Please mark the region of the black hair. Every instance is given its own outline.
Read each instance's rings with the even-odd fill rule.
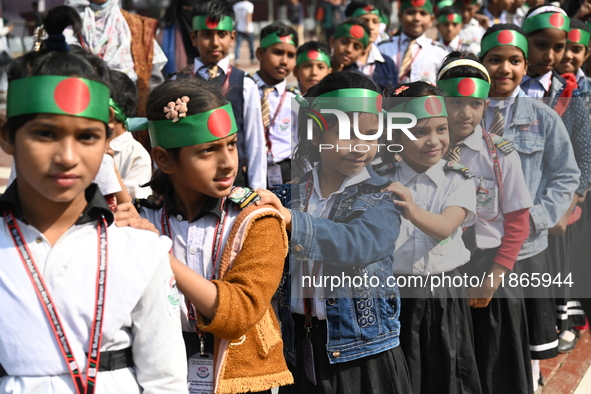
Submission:
[[[235,22],[235,13],[231,4],[226,0],[206,0],[196,2],[193,8],[193,16],[201,16],[205,15],[214,21],[217,21],[221,19],[226,16],[230,17]]]
[[[477,78],[482,79],[488,82],[488,78],[484,72],[474,67],[467,65],[459,65],[447,71],[438,79],[443,80],[463,77],[470,78]],[[480,63],[480,62],[476,55],[469,52],[454,51],[445,57],[441,67],[438,71],[438,73],[446,66],[452,62],[459,59],[468,59]]]
[[[281,38],[288,35],[292,35],[295,46],[298,47],[299,43],[298,39],[298,35],[295,29],[291,26],[284,23],[280,21],[276,21],[268,25],[263,28],[260,33],[260,39],[261,41],[267,36],[273,33],[277,33]]]
[[[308,41],[302,45],[298,47],[296,54],[296,57],[300,55],[301,53],[306,52],[310,50],[315,50],[322,51],[328,55],[330,56],[331,52],[330,48],[328,46],[325,42],[313,41]]]
[[[81,29],[82,23],[78,12],[69,6],[59,6],[50,10],[45,17],[44,26],[51,40],[43,42],[39,52],[30,52],[13,60],[7,67],[7,74],[8,82],[28,77],[45,75],[74,76],[91,80],[102,83],[110,88],[108,68],[105,62],[93,55],[85,53],[75,47],[68,51],[65,41],[63,31],[71,25],[75,33]],[[9,138],[12,143],[17,130],[37,117],[37,113],[10,117],[2,129],[9,131]],[[108,138],[112,134],[112,130],[105,124]]]
[[[364,8],[370,5],[379,10],[382,16],[388,20],[386,25],[389,25],[389,12],[388,8],[384,2],[380,0],[352,0],[348,5],[345,10],[345,16],[350,17],[356,10],[360,8]]]
[[[371,90],[379,92],[377,87],[373,81],[363,74],[355,72],[340,71],[329,74],[325,77],[317,84],[310,88],[303,97],[311,105],[316,97],[326,93],[341,89],[355,88]],[[298,144],[294,152],[294,160],[296,164],[302,171],[306,171],[310,166],[320,161],[320,153],[317,147],[312,144],[307,138],[307,120],[310,119],[305,111],[300,109],[298,117]],[[336,116],[323,114],[329,128],[334,127],[338,120]],[[314,129],[318,130],[315,124]]]
[[[111,84],[113,87],[111,91],[111,97],[121,108],[127,117],[131,117],[135,115],[136,110],[138,103],[138,90],[135,83],[124,73],[116,70],[110,70],[110,76]]]
[[[455,5],[445,7],[438,11],[438,17],[442,15],[444,15],[457,14],[462,15],[462,10],[458,5],[454,4]]]
[[[191,100],[187,103],[187,116],[193,115],[209,111],[227,104],[228,102],[221,92],[218,86],[214,82],[198,79],[183,79],[179,80],[169,80],[158,86],[150,93],[147,103],[147,118],[152,121],[161,120],[166,120],[166,113],[162,110],[170,102],[174,102],[179,98],[186,96]],[[168,175],[159,169],[154,172],[150,181],[146,186],[150,186],[155,191],[160,194],[164,194],[167,187],[171,185]],[[167,150],[173,160],[177,160],[181,148],[172,148]]]
[[[522,28],[514,24],[510,23],[501,23],[497,24],[493,24],[490,28],[488,28],[482,37],[481,42],[488,36],[496,32],[504,30],[512,30],[517,32],[521,34],[525,37],[527,37],[526,33],[524,32]],[[483,60],[486,53],[479,53],[480,61]],[[524,57],[527,61],[527,55],[525,52]]]
[[[588,24],[578,19],[572,18],[570,20],[570,29],[577,29],[585,31],[591,33],[591,29],[589,28]]]

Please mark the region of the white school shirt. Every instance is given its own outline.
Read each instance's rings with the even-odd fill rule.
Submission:
[[[152,162],[149,154],[140,142],[134,139],[131,133],[126,132],[110,141],[110,147],[114,152],[114,160],[127,190],[132,198],[146,198],[152,194],[150,187],[139,187],[150,181],[152,173]]]
[[[243,120],[244,134],[248,164],[248,174],[249,186],[253,189],[262,188],[266,188],[267,184],[267,161],[265,145],[264,129],[261,116],[260,98],[257,87],[253,80],[245,75],[243,86]],[[194,73],[199,75],[204,79],[208,80],[207,66],[202,63],[198,57],[194,62]],[[218,76],[227,74],[230,66],[228,56],[218,62]]]
[[[543,75],[536,77],[525,76],[521,82],[520,86],[527,95],[528,97],[537,98],[543,98],[549,90],[551,86],[553,73],[551,71]]]
[[[372,76],[375,70],[375,62],[385,63],[384,59],[378,48],[376,43],[372,43],[370,46],[369,53],[365,63],[356,62],[359,70],[364,74],[370,77]]]
[[[473,180],[464,178],[459,172],[442,170],[446,162],[443,159],[424,173],[416,173],[403,159],[395,165],[396,171],[387,173],[383,177],[393,182],[400,182],[409,189],[416,205],[433,213],[440,214],[449,206],[456,206],[464,208],[469,211],[463,223],[450,236],[442,241],[429,236],[417,228],[408,220],[401,217],[400,233],[395,245],[393,268],[395,274],[417,274],[421,275],[434,274],[451,271],[469,261],[470,253],[463,243],[462,236],[462,227],[470,226],[476,222],[476,199]]]
[[[486,31],[479,23],[474,17],[468,23],[463,26],[459,34],[460,39],[467,43],[474,43],[480,47],[482,37]]]
[[[221,199],[209,199],[201,212],[190,222],[173,204],[168,192],[165,201],[169,216],[169,225],[172,235],[172,253],[177,259],[202,276],[207,279],[211,279],[213,266],[212,255],[215,237],[215,229],[221,214]],[[219,267],[223,249],[235,220],[241,211],[234,209],[234,204],[226,200],[229,205],[223,230],[216,265],[216,273]],[[161,234],[165,234],[161,224],[163,208],[153,209],[141,207],[139,211],[140,215],[155,225]],[[180,319],[183,331],[195,333],[195,325],[188,320],[188,312],[184,295],[180,293],[180,304],[181,308]]]
[[[460,162],[468,167],[475,175],[473,179],[476,188],[481,188],[477,190],[476,209],[478,219],[475,224],[476,238],[478,248],[484,250],[498,247],[504,234],[504,214],[532,207],[533,202],[525,181],[518,152],[516,151],[506,154],[497,149],[502,176],[503,192],[501,204],[499,201],[501,197],[494,170],[492,157],[489,151],[487,143],[482,133],[482,128],[478,126],[475,131],[461,142],[465,145],[461,152]],[[500,212],[499,207],[503,208]]]
[[[247,22],[247,16],[254,13],[254,5],[249,1],[239,1],[232,6],[236,16],[236,31],[244,33],[251,33],[254,31],[254,27],[253,22]]]
[[[135,369],[126,368],[97,373],[96,394],[124,393],[128,394],[187,393],[187,363],[180,327],[177,291],[168,256],[170,241],[151,232],[111,224],[107,231],[108,266],[101,352],[132,348]],[[4,267],[0,271],[0,298],[2,305],[0,316],[0,363],[9,375],[0,379],[0,392],[10,394],[41,393],[76,393],[74,385],[52,330],[3,218],[0,218],[0,260]],[[24,222],[18,208],[13,209],[25,241],[52,297],[80,371],[86,371],[91,325],[94,315],[96,281],[98,258],[97,209],[112,221],[112,217],[95,185],[90,187],[92,198],[78,223],[73,225],[52,247],[42,233]],[[0,198],[0,212],[16,200],[16,183]]]
[[[272,86],[275,88],[268,94],[268,98],[270,109],[270,115],[271,121],[275,116],[275,121],[272,125],[269,132],[269,136],[271,143],[271,154],[268,154],[267,161],[269,164],[278,163],[286,159],[291,159],[293,149],[292,140],[292,130],[297,130],[297,117],[293,118],[291,107],[292,107],[292,101],[297,95],[287,89],[286,79],[278,84]],[[258,88],[259,103],[263,96],[263,88],[269,86],[265,83],[257,72],[251,76]],[[285,91],[285,96],[281,106],[279,114],[276,117],[276,112],[281,102],[281,98]]]
[[[412,48],[413,61],[411,65],[410,79],[409,82],[422,81],[426,81],[435,84],[437,77],[437,72],[441,65],[445,56],[447,56],[446,50],[438,43],[427,37],[423,34],[417,38]],[[382,55],[391,57],[398,68],[400,67],[406,49],[412,39],[402,32],[399,36],[393,37],[391,41],[386,43],[381,44],[378,48]],[[398,81],[401,83],[406,81]]]
[[[438,37],[438,41],[445,49],[449,53],[456,51],[467,51],[472,53],[476,55],[480,52],[480,47],[479,43],[469,41],[465,42],[458,34],[450,43],[446,45],[440,35]]]
[[[329,218],[328,217],[336,200],[344,191],[348,187],[362,182],[370,178],[369,172],[364,167],[358,174],[346,177],[339,189],[326,198],[323,197],[321,191],[317,165],[313,170],[313,187],[308,204],[307,213],[315,217]],[[303,264],[307,264],[308,268],[308,275],[312,276],[314,263],[314,260],[300,261],[295,260],[296,264],[292,265],[291,277],[292,281],[291,287],[294,288],[302,289]],[[312,316],[316,316],[320,320],[326,320],[326,310],[324,294],[321,287],[314,289],[314,296],[312,304]],[[290,303],[290,312],[305,315],[303,299],[292,297]],[[324,268],[320,265],[317,277],[322,278]]]
[[[504,117],[504,129],[506,130],[508,125],[511,123],[513,115],[513,110],[515,101],[519,93],[520,89],[516,88],[509,97],[501,99],[493,98],[489,98],[490,102],[486,109],[484,118],[484,122],[487,130],[489,130],[495,115],[496,110],[497,106],[501,111]]]
[[[504,23],[508,23],[507,17],[508,15],[507,11],[503,10],[500,15],[499,18],[494,17],[490,11],[489,12],[488,8],[484,7],[482,10],[484,15],[488,17],[491,26],[495,24]]]

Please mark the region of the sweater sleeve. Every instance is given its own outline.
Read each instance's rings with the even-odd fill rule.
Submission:
[[[518,210],[504,214],[505,221],[504,224],[504,235],[501,241],[501,244],[493,260],[494,262],[512,270],[522,246],[524,242],[528,237],[530,233],[529,222],[529,208]]]
[[[256,220],[249,229],[242,248],[236,257],[231,268],[224,279],[211,281],[217,286],[218,294],[218,305],[213,320],[209,321],[203,316],[199,316],[199,326],[202,330],[210,332],[221,338],[229,340],[236,340],[249,331],[261,318],[270,305],[271,298],[278,288],[282,276],[284,263],[287,252],[287,242],[283,222],[277,217],[265,217]]]

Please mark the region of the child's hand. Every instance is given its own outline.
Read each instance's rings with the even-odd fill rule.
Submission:
[[[275,194],[270,191],[266,189],[256,189],[257,194],[260,194],[261,199],[255,203],[258,205],[270,205],[274,207],[282,216],[286,225],[287,231],[291,231],[291,214],[290,210],[284,207],[279,199]]]
[[[485,278],[481,286],[469,288],[467,291],[470,307],[475,308],[484,308],[488,306],[490,302],[502,281],[502,277],[506,275],[509,271],[509,269],[494,262],[489,273]]]
[[[416,216],[417,210],[421,209],[415,204],[411,193],[409,189],[404,186],[399,182],[394,182],[387,187],[384,191],[389,191],[394,193],[399,196],[400,200],[395,200],[394,203],[402,208],[403,212],[402,213],[404,218],[412,222]]]
[[[130,201],[126,203],[118,204],[116,210],[114,214],[115,222],[116,226],[121,227],[129,226],[130,227],[154,232],[159,235],[161,235],[153,224],[146,219],[142,218],[138,213],[135,207]]]

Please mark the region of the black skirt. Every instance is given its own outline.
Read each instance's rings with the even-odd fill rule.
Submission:
[[[474,349],[471,316],[465,287],[435,287],[433,294],[429,288],[401,288],[401,344],[409,369],[414,394],[467,394],[481,394],[480,384]],[[455,270],[445,274],[452,277],[460,274]]]
[[[533,386],[528,336],[527,319],[522,287],[498,287],[487,308],[471,308],[474,333],[475,351],[481,385],[483,394],[499,394],[503,393],[522,394],[529,394],[533,392]],[[470,273],[479,277],[484,273],[488,275],[498,248],[494,248],[486,251],[478,250],[473,254],[471,260],[466,266],[470,269]]]
[[[295,324],[295,340],[297,355],[297,365],[295,366],[288,362],[288,366],[293,375],[295,384],[279,387],[279,394],[412,394],[406,363],[400,346],[385,351],[378,354],[342,363],[330,364],[326,349],[327,331],[326,321],[313,318],[311,333],[317,384],[315,385],[307,379],[302,354],[302,342],[305,332],[303,315],[292,314]]]

